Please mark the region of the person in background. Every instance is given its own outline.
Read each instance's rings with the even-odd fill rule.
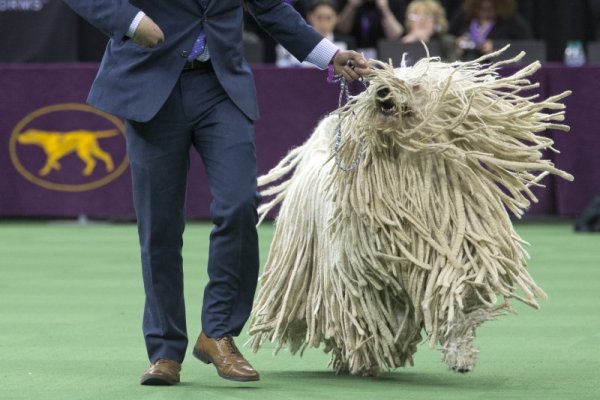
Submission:
[[[355,41],[351,36],[340,34],[334,32],[338,19],[337,4],[334,0],[314,0],[307,8],[307,21],[315,30],[338,46],[339,49],[345,50],[355,48]],[[277,45],[276,51],[277,53],[277,66],[282,67],[305,66],[312,67],[311,63],[302,63],[298,60],[280,45]]]
[[[262,43],[263,51],[262,58],[259,63],[266,63],[270,64],[275,63],[277,58],[276,49],[278,43],[271,35],[262,28],[253,15],[246,10],[244,14],[244,32],[247,38],[253,42],[257,39]],[[306,9],[311,0],[281,0],[291,6],[306,20]]]
[[[463,10],[453,20],[450,27],[450,33],[457,37],[458,53],[459,57],[464,60],[472,60],[482,55],[490,53],[494,50],[493,41],[498,39],[507,40],[519,40],[532,39],[532,33],[528,24],[516,11],[516,0],[463,0]]]
[[[402,38],[402,42],[406,43],[438,41],[440,45],[442,61],[451,62],[456,60],[455,38],[451,35],[447,34],[448,26],[445,11],[441,4],[436,0],[413,0],[407,7],[405,26],[407,31],[405,36]]]
[[[358,48],[376,48],[379,40],[384,38],[391,39],[395,39],[400,38],[404,30],[400,22],[405,14],[406,4],[404,0],[341,0],[340,5],[341,12],[338,20],[337,29],[340,33],[351,35],[356,39]]]
[[[447,17],[450,19],[461,9],[462,4],[462,0],[440,0],[441,3],[445,11]]]

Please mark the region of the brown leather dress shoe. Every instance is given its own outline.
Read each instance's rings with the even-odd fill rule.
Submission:
[[[216,367],[218,375],[226,379],[237,381],[255,381],[259,380],[259,374],[244,358],[236,346],[231,336],[226,336],[222,338],[209,338],[202,331],[194,347],[193,354],[198,359],[207,364],[212,363]]]
[[[159,359],[150,366],[142,375],[140,383],[143,385],[174,385],[180,382],[180,378],[181,364],[173,360]]]

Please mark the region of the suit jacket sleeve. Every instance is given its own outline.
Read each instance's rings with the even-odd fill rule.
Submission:
[[[140,10],[133,6],[126,0],[62,0],[83,18],[109,36],[117,40],[121,40],[126,34],[133,19]]]
[[[262,28],[267,31],[270,35],[299,60],[304,60],[323,38],[323,37],[304,21],[304,19],[297,13],[293,7],[281,0],[249,0],[248,7],[250,12]]]

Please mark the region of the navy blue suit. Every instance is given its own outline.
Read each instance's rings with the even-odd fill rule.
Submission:
[[[164,1],[142,0],[64,0],[77,12],[111,37],[88,100],[94,106],[125,118],[127,122],[127,145],[132,173],[134,201],[138,222],[144,283],[146,298],[143,328],[150,362],[163,358],[182,362],[188,343],[183,292],[182,237],[185,224],[184,205],[189,165],[189,150],[193,146],[201,156],[207,173],[212,197],[210,212],[214,227],[211,233],[208,269],[209,281],[204,293],[202,328],[210,338],[239,334],[250,313],[258,275],[258,260],[256,169],[253,122],[258,116],[255,88],[250,69],[243,56],[242,37],[243,0],[211,0],[204,11],[199,0],[174,0]],[[250,0],[249,9],[261,25],[299,59],[304,59],[322,39],[291,7],[280,0]],[[125,36],[131,22],[141,9],[164,31],[165,42],[151,49],[141,47]],[[201,29],[205,31],[213,69],[182,71],[188,55]]]

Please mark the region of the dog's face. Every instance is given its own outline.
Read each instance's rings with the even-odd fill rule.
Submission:
[[[43,133],[38,130],[34,129],[28,129],[28,130],[20,134],[17,139],[20,144],[32,144],[39,143],[43,135]]]
[[[392,146],[408,147],[411,142],[416,140],[420,142],[427,140],[427,130],[423,121],[431,120],[430,110],[441,90],[438,86],[430,83],[428,74],[417,73],[410,67],[394,69],[388,65],[380,63],[375,63],[375,72],[365,80],[366,90],[359,95],[351,98],[349,102],[338,110],[341,120],[343,134],[347,137],[362,140],[373,151],[388,149]]]
[[[414,117],[413,110],[415,105],[413,95],[408,87],[399,80],[398,85],[391,85],[384,83],[379,84],[371,90],[374,92],[369,95],[373,98],[375,110],[379,115],[377,119],[378,123],[384,125],[407,125],[408,119]]]
[[[492,129],[498,134],[505,134],[498,127],[497,118],[508,110],[515,110],[515,104],[495,89],[494,83],[498,78],[494,71],[481,70],[478,65],[448,64],[433,60],[423,60],[410,67],[394,68],[390,65],[375,61],[370,62],[374,72],[365,79],[366,90],[350,99],[346,105],[338,109],[342,138],[354,143],[363,142],[366,150],[378,155],[384,152],[388,156],[396,157],[402,154],[422,152],[435,152],[441,157],[454,157],[467,151],[478,150],[480,146],[487,146],[487,136]],[[347,146],[353,151],[355,146]]]

